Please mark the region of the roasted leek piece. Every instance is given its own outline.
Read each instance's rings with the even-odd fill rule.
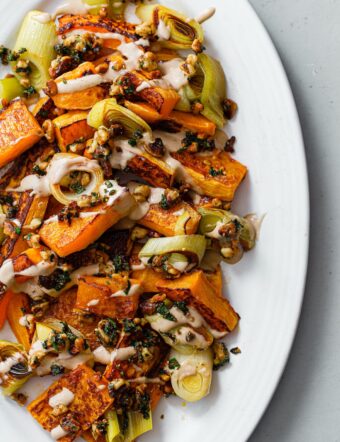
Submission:
[[[0,343],[0,371],[1,387],[5,395],[11,395],[17,390],[29,379],[32,374],[28,362],[28,357],[22,345],[1,340]]]
[[[199,23],[194,20],[191,20],[182,14],[174,10],[161,5],[151,5],[141,4],[137,9],[137,14],[143,21],[151,24],[156,28],[160,43],[166,48],[177,49],[190,49],[195,40],[202,44],[204,36],[202,28]]]

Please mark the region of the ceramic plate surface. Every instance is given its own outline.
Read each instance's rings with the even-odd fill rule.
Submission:
[[[239,111],[236,119],[228,128],[228,132],[237,137],[236,158],[249,166],[249,174],[238,193],[233,209],[241,214],[251,213],[266,214],[258,244],[254,251],[246,255],[239,265],[224,268],[225,292],[242,318],[239,330],[227,339],[229,347],[236,345],[241,348],[243,354],[232,357],[230,366],[215,374],[211,396],[196,404],[183,404],[180,399],[163,400],[154,417],[154,431],[140,440],[152,442],[175,442],[214,441],[244,442],[251,434],[268,404],[283,371],[295,334],[303,297],[307,261],[309,222],[308,190],[304,150],[298,118],[292,94],[280,61],[264,28],[246,0],[210,0],[209,5],[217,7],[217,15],[205,24],[208,51],[221,61],[228,77],[229,96],[239,103]],[[27,442],[43,442],[51,439],[27,413],[16,404],[0,398],[0,439],[4,441]],[[23,15],[30,9],[39,8],[51,11],[62,1],[0,0],[0,40],[2,44],[12,44]],[[207,8],[206,0],[170,1],[164,2],[193,16]],[[37,389],[42,390],[44,381],[39,379],[34,382]],[[1,338],[8,336],[6,330],[0,333]]]

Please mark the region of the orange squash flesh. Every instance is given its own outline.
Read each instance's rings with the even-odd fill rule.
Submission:
[[[60,257],[64,257],[76,252],[84,249],[91,244],[103,234],[108,229],[118,222],[122,218],[123,218],[134,205],[134,200],[129,194],[127,197],[128,201],[125,205],[124,210],[119,210],[113,206],[107,206],[104,204],[86,209],[85,212],[95,212],[93,216],[88,216],[84,218],[73,218],[70,225],[65,221],[54,221],[43,224],[39,232],[42,241]]]
[[[22,100],[13,100],[11,104],[0,113],[0,167],[2,167],[10,162],[24,152],[29,149],[41,139],[44,134],[40,126],[33,115],[29,111],[27,107]]]
[[[49,399],[62,391],[63,388],[67,388],[74,394],[74,398],[72,402],[68,407],[68,412],[77,417],[77,422],[80,428],[76,435],[61,437],[58,442],[71,442],[76,437],[85,431],[89,429],[92,423],[105,413],[108,408],[112,405],[113,401],[109,394],[108,387],[108,381],[89,367],[85,365],[79,365],[78,367],[55,382],[45,391],[29,404],[28,410],[34,419],[35,418],[42,427],[49,432],[60,424],[61,420],[65,415],[54,416],[51,412],[51,408],[49,404]]]
[[[144,152],[142,155],[135,155],[132,159],[128,161],[127,165],[130,172],[136,174],[147,182],[156,187],[168,188],[171,187],[174,181],[174,170],[169,167],[166,163]]]
[[[135,316],[138,306],[140,296],[143,290],[141,289],[134,294],[126,295],[127,294],[112,297],[113,294],[122,291],[128,291],[129,287],[129,282],[132,285],[140,285],[138,281],[134,280],[128,280],[128,278],[114,273],[111,278],[99,277],[91,277],[93,276],[84,277],[79,280],[77,298],[75,308],[82,310],[101,316],[106,316],[119,319],[132,318]]]
[[[205,319],[212,328],[221,332],[230,332],[234,330],[238,324],[239,320],[239,316],[234,310],[228,301],[224,298],[217,296],[214,288],[207,279],[203,271],[199,271],[186,275],[178,279],[161,282],[158,286],[159,291],[166,294],[172,301],[185,301],[199,312]]]
[[[25,251],[13,259],[13,268],[15,274],[22,272],[32,266],[36,265],[42,261],[41,252],[43,248],[30,248]],[[31,276],[15,275],[15,280],[18,284],[23,283],[32,278]]]
[[[157,232],[165,236],[174,236],[180,234],[192,234],[196,233],[201,217],[195,209],[185,202],[180,202],[171,208],[166,210],[161,208],[160,204],[151,205],[146,215],[137,222],[141,225]],[[185,220],[183,218],[187,216]]]
[[[8,306],[12,297],[16,295],[11,291],[9,290],[4,293],[4,294],[0,296],[0,330],[2,329],[6,321],[7,315]]]
[[[227,152],[215,150],[208,156],[201,157],[197,155],[190,154],[189,152],[174,153],[170,154],[183,165],[191,180],[200,190],[201,194],[214,198],[218,198],[224,201],[232,202],[234,198],[235,193],[241,183],[246,176],[247,170],[246,166],[233,159]]]
[[[220,264],[214,273],[210,273],[206,272],[205,275],[209,282],[214,288],[217,295],[222,297],[223,295],[223,283],[221,265],[220,267]]]
[[[81,91],[70,93],[66,93],[58,94],[51,97],[55,105],[59,108],[67,110],[75,110],[77,109],[82,110],[86,110],[90,109],[98,102],[102,100],[106,97],[106,93],[104,89],[99,86],[95,86]]]
[[[96,33],[117,33],[131,39],[138,40],[139,37],[136,33],[136,25],[122,21],[110,19],[92,15],[76,15],[66,14],[58,18],[58,34],[61,35],[66,34],[73,30],[83,30]]]
[[[95,130],[87,124],[87,118],[88,112],[84,111],[80,112],[76,111],[71,111],[53,120],[53,123],[55,127],[55,132],[59,147],[62,152],[68,152],[68,146],[80,140],[83,142],[91,138],[94,134]]]
[[[195,133],[204,134],[210,136],[214,136],[216,131],[216,125],[205,117],[201,115],[195,115],[190,113],[179,111],[172,111],[168,118],[169,121],[172,121],[178,124],[183,128]]]
[[[140,97],[146,101],[158,111],[162,119],[166,119],[174,109],[180,98],[180,97],[176,91],[172,89],[163,89],[159,87],[151,87],[146,89],[145,89],[138,94]]]
[[[27,215],[25,221],[25,223],[22,228],[22,233],[25,235],[30,232],[31,232],[35,229],[31,227],[31,224],[34,219],[43,220],[46,212],[49,200],[49,197],[39,196],[35,196],[30,207]]]
[[[29,313],[29,304],[28,295],[21,293],[14,293],[11,297],[7,309],[7,319],[13,332],[16,337],[17,341],[23,345],[26,351],[29,351],[33,334],[29,330],[29,329],[19,323],[21,317],[25,314]]]
[[[162,118],[160,114],[150,105],[145,103],[139,102],[124,101],[124,106],[139,116],[145,121],[148,123],[152,124],[162,120]]]

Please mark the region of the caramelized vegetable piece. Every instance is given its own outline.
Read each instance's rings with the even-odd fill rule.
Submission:
[[[148,104],[141,102],[135,102],[127,101],[127,99],[124,103],[125,107],[126,107],[133,112],[139,116],[148,123],[155,123],[161,120],[162,118],[158,111],[156,109],[149,104]]]
[[[32,147],[36,143],[37,143],[44,134],[40,126],[34,117],[29,111],[21,99],[10,102],[12,103],[0,113],[0,168],[13,160],[22,153]]]
[[[138,223],[165,236],[173,236],[181,234],[193,234],[197,232],[199,222],[201,217],[195,209],[185,202],[180,202],[169,209],[165,210],[159,204],[151,205],[149,210],[147,213]]]
[[[186,112],[174,111],[169,115],[168,120],[177,123],[181,128],[186,129],[195,133],[204,134],[210,136],[214,136],[216,131],[216,124],[209,120],[205,117],[201,115],[196,115]]]
[[[46,96],[47,97],[40,98],[36,104],[32,112],[32,113],[35,117],[41,126],[46,119],[51,119],[55,118],[55,112],[56,108],[52,99],[51,98]]]
[[[71,111],[53,120],[53,123],[55,127],[55,132],[59,147],[62,152],[69,152],[69,146],[74,143],[83,143],[89,139],[94,135],[94,129],[87,124],[87,112]]]
[[[7,318],[11,328],[18,341],[18,342],[22,344],[26,351],[29,351],[31,343],[33,337],[33,333],[26,327],[20,324],[20,319],[30,311],[28,295],[21,293],[15,293],[10,298],[7,310]]]
[[[128,171],[135,174],[149,183],[157,187],[168,188],[172,186],[174,179],[174,170],[169,167],[166,163],[160,160],[145,152],[141,155],[137,155],[127,162]]]
[[[74,30],[82,30],[97,33],[116,33],[133,40],[137,40],[141,37],[137,35],[135,30],[136,26],[129,23],[91,15],[84,15],[86,16],[65,14],[58,19],[58,34],[61,35],[66,34]]]
[[[50,248],[57,253],[60,257],[64,257],[76,252],[84,249],[99,238],[104,232],[115,224],[127,214],[135,204],[133,197],[127,194],[122,197],[122,204],[114,206],[108,206],[104,204],[86,209],[85,213],[89,214],[94,211],[93,215],[82,218],[73,218],[70,224],[66,221],[60,221],[58,220],[46,223],[46,221],[39,232],[42,241]]]
[[[213,329],[222,332],[230,332],[235,329],[239,321],[239,317],[227,300],[221,297],[216,295],[215,289],[211,285],[202,271],[197,271],[175,280],[163,282],[158,285],[158,289],[169,297],[172,301],[185,301],[199,312]]]
[[[83,432],[90,428],[91,424],[103,414],[111,405],[113,401],[108,392],[108,382],[100,374],[95,372],[86,365],[80,365],[71,372],[61,377],[58,381],[54,383],[44,392],[28,406],[28,410],[31,414],[45,430],[50,431],[60,425],[65,425],[67,418],[73,422],[75,431],[70,433],[58,440],[62,442],[71,442]],[[72,392],[74,396],[73,400],[68,406],[68,413],[55,416],[49,403],[50,398],[61,392],[64,387]]]
[[[94,316],[91,318],[85,318],[75,310],[75,306],[77,297],[77,288],[74,287],[60,294],[54,303],[53,302],[40,320],[43,322],[51,318],[60,320],[65,322],[76,329],[81,333],[82,333],[87,340],[92,350],[99,345],[97,338],[94,331],[99,321],[99,318]]]
[[[214,273],[206,272],[205,275],[209,282],[214,288],[217,295],[222,297],[223,295],[222,290],[223,292],[223,283],[221,266],[219,265]]]
[[[81,110],[86,110],[91,108],[98,102],[105,98],[106,93],[104,89],[99,86],[95,86],[81,91],[70,93],[66,93],[58,94],[52,97],[54,104],[58,107],[62,109],[70,110],[74,110],[78,109]]]
[[[29,248],[19,255],[13,259],[13,267],[15,275],[15,281],[18,283],[23,283],[28,280],[34,276],[24,275],[19,275],[27,269],[38,264],[43,260],[41,254],[42,248]]]
[[[133,270],[131,276],[139,282],[143,287],[145,293],[154,293],[158,292],[158,286],[166,283],[166,279],[162,278],[162,273],[159,273],[149,267],[144,269],[138,270]]]
[[[159,87],[151,87],[145,89],[138,94],[144,100],[148,102],[160,115],[162,119],[166,119],[168,117],[175,107],[180,98],[177,92],[173,89],[163,89]]]
[[[247,172],[247,168],[237,161],[230,157],[228,153],[215,150],[210,155],[202,157],[198,155],[193,155],[188,152],[173,153],[172,156],[184,166],[192,181],[203,194],[214,198],[218,198],[225,201],[233,201],[235,193],[237,189],[245,177]]]
[[[114,273],[111,278],[91,277],[84,277],[79,280],[76,308],[82,310],[102,316],[106,316],[119,319],[128,318],[133,318],[137,310],[140,296],[143,291],[142,287],[138,281],[134,280],[128,280],[128,278]]]
[[[12,291],[8,290],[3,294],[0,295],[0,330],[2,329],[5,323],[7,316],[7,312],[9,303],[11,299],[14,294]]]
[[[30,207],[24,224],[22,228],[22,234],[25,235],[33,231],[38,228],[43,221],[48,205],[49,197],[35,196]]]
[[[145,87],[148,81],[147,77],[136,71],[133,71],[126,74],[122,77],[124,81],[131,83],[136,91],[135,94],[143,100],[147,102],[151,107],[157,111],[162,119],[167,118],[175,107],[180,98],[179,94],[175,90],[170,88],[166,89],[159,87],[152,86],[150,83],[150,87]],[[138,88],[141,87],[141,90]]]

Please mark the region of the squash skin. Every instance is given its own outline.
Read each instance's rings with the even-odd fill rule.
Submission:
[[[88,112],[85,111],[81,112],[75,111],[71,111],[67,113],[60,116],[53,120],[53,123],[55,127],[55,132],[59,147],[62,152],[68,152],[68,146],[80,140],[86,141],[93,137],[95,130],[87,124],[87,118]]]
[[[164,162],[144,152],[143,155],[137,155],[127,162],[127,167],[128,171],[137,175],[144,180],[154,186],[157,187],[167,188],[172,187],[174,180],[174,171]]]
[[[197,232],[198,227],[201,217],[197,211],[186,202],[181,202],[166,210],[161,208],[160,204],[151,205],[147,214],[137,222],[141,225],[159,233],[165,236],[174,236],[180,234],[193,234]],[[186,212],[188,214],[189,218],[184,227],[185,231],[179,233],[176,229],[181,216],[176,213],[180,211]]]
[[[58,18],[58,35],[62,35],[74,30],[83,30],[96,33],[108,33],[108,32],[121,34],[130,39],[137,40],[140,38],[136,33],[136,25],[121,21],[90,15],[81,16],[83,15],[76,15],[66,14]]]
[[[127,194],[124,210],[118,210],[117,206],[107,206],[104,204],[86,209],[85,212],[99,212],[103,211],[105,212],[84,218],[74,218],[70,225],[65,221],[55,221],[43,224],[39,232],[42,241],[60,257],[64,257],[84,249],[96,240],[107,230],[115,224],[128,213],[135,203],[134,199],[131,195]]]
[[[22,100],[16,99],[11,102],[9,106],[0,113],[0,168],[12,161],[22,153],[29,149],[41,139],[44,135],[43,131],[35,118],[30,112]]]
[[[195,185],[199,188],[202,194],[214,198],[218,198],[224,201],[232,202],[236,191],[247,174],[247,167],[232,158],[227,152],[215,150],[209,156],[201,157],[185,152],[177,152],[170,154],[184,166],[186,171]],[[223,170],[223,175],[211,176],[211,169],[218,170]]]
[[[61,416],[53,416],[49,403],[49,399],[64,388],[68,388],[74,395],[74,399],[68,408],[70,413],[74,413],[80,428],[77,434],[63,437],[58,441],[63,442],[70,442],[82,433],[90,428],[91,424],[103,414],[111,405],[113,401],[108,392],[108,381],[89,367],[85,365],[80,365],[72,371],[64,375],[28,405],[28,410],[32,416],[45,430],[50,431],[60,424]],[[107,388],[99,389],[99,385],[103,385]]]
[[[93,277],[91,276],[80,278],[78,286],[77,300],[75,306],[78,309],[101,316],[106,316],[118,319],[133,318],[137,310],[140,296],[143,290],[142,287],[136,294],[119,296],[111,298],[111,295],[121,290],[126,290],[128,286],[128,278],[118,274],[113,274],[111,278],[101,277]],[[135,280],[130,280],[131,286],[140,283]],[[94,299],[100,301],[95,305],[89,305]]]
[[[191,306],[195,308],[205,319],[212,328],[218,331],[227,333],[232,331],[237,327],[239,320],[239,316],[234,310],[230,304],[226,299],[216,295],[214,287],[210,284],[203,271],[197,271],[175,280],[170,280],[159,283],[157,287],[160,292],[166,294],[172,301],[186,301]]]

